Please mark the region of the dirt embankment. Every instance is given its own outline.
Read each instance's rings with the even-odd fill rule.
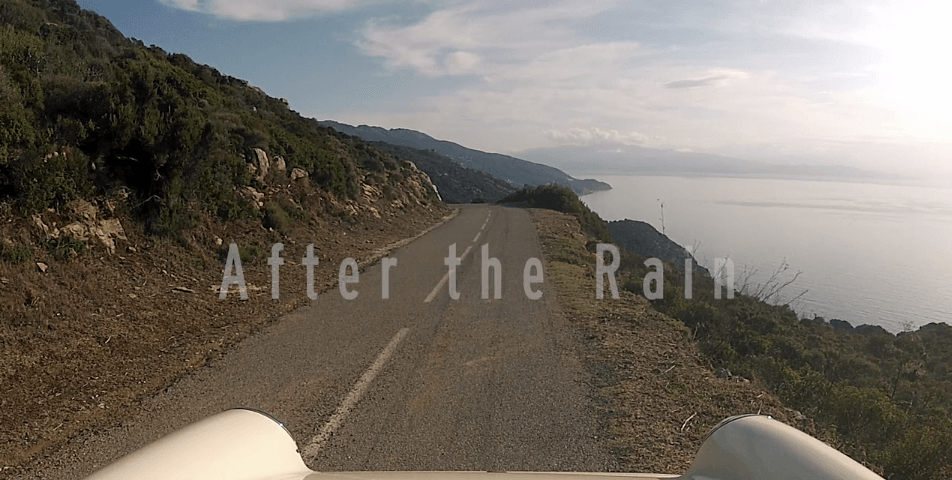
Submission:
[[[690,337],[690,333],[681,323],[655,311],[644,298],[622,290],[620,299],[611,299],[607,288],[605,300],[596,300],[595,256],[584,248],[590,238],[583,234],[575,217],[548,210],[532,209],[532,213],[539,235],[548,273],[555,284],[562,307],[586,342],[586,361],[598,410],[600,435],[617,458],[622,471],[680,473],[687,470],[706,433],[724,418],[737,414],[763,413],[810,433],[815,432],[811,422],[798,413],[784,407],[776,397],[768,393],[759,385],[740,378],[718,378]]]
[[[0,263],[0,458],[0,473],[27,473],[29,464],[70,438],[82,438],[98,430],[121,423],[134,416],[144,400],[166,388],[179,377],[221,356],[230,347],[306,301],[306,268],[299,264],[308,244],[314,244],[316,290],[323,290],[335,284],[340,263],[346,256],[362,261],[381,255],[388,245],[419,233],[441,221],[451,210],[433,202],[394,203],[372,199],[340,215],[310,215],[279,231],[262,227],[260,219],[223,224],[206,219],[177,240],[147,236],[118,211],[109,214],[110,203],[102,199],[91,204],[100,218],[106,217],[122,225],[122,236],[113,236],[113,254],[94,235],[84,245],[49,236],[54,229],[89,221],[77,207],[64,214],[46,212],[39,217],[46,231],[33,219],[12,215],[9,208],[0,209],[0,229],[8,254]],[[242,301],[233,285],[227,299],[220,300],[216,289],[221,285],[227,248],[232,241],[240,246],[249,299]],[[279,300],[271,299],[271,267],[267,263],[273,243],[284,243]]]

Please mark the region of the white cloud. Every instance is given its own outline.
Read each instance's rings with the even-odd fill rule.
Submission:
[[[475,62],[468,61],[476,57],[484,60],[490,58],[492,62],[480,61],[479,73],[486,73],[518,65],[561,45],[570,45],[575,39],[567,23],[588,17],[604,11],[614,3],[603,0],[587,2],[568,1],[554,2],[534,7],[506,0],[484,0],[456,5],[435,11],[418,23],[403,26],[382,24],[378,21],[368,22],[357,45],[368,55],[383,58],[386,66],[392,69],[408,68],[427,76],[453,75],[474,73]],[[469,68],[458,70],[460,60],[468,64]],[[459,58],[458,52],[464,52],[467,58]]]
[[[465,51],[458,51],[447,55],[444,64],[447,71],[452,74],[461,74],[474,71],[479,64],[481,60],[479,56]]]
[[[648,136],[638,132],[620,132],[614,129],[602,130],[596,127],[590,128],[574,128],[562,131],[556,130],[550,130],[543,132],[546,136],[560,144],[585,145],[605,143],[618,143],[630,145],[640,145],[645,144],[648,140]]]
[[[259,0],[159,0],[165,5],[184,10],[203,13],[229,20],[279,22],[326,12],[337,12],[374,3],[372,0],[270,0],[266,2]]]

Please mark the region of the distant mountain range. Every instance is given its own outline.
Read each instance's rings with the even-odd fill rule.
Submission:
[[[528,150],[517,153],[521,157],[532,161],[541,162],[573,173],[599,174],[730,176],[741,176],[779,178],[839,179],[866,180],[883,179],[882,174],[843,165],[783,165],[766,163],[711,154],[687,151],[655,149],[629,145],[567,146]]]
[[[421,150],[432,150],[453,160],[468,168],[481,171],[506,181],[516,187],[554,184],[567,186],[580,195],[612,188],[606,183],[589,179],[576,179],[557,168],[497,153],[489,153],[464,147],[452,142],[435,139],[421,132],[407,129],[389,129],[363,125],[356,127],[330,120],[318,122],[323,126],[330,127],[339,132],[373,142],[381,142],[409,147]]]

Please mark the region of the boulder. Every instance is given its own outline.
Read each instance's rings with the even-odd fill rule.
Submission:
[[[263,150],[259,148],[256,148],[252,150],[251,164],[256,168],[257,172],[256,178],[263,179],[267,176],[270,170],[270,162],[267,153]]]
[[[94,239],[104,246],[111,255],[116,251],[116,240],[128,241],[120,221],[116,218],[101,220],[97,220],[99,211],[97,207],[81,199],[72,209],[75,215],[83,218],[59,228],[45,224],[39,214],[33,215],[32,219],[36,228],[42,232],[46,240],[58,239],[65,235],[81,241],[90,241]]]
[[[96,220],[98,210],[99,209],[86,200],[81,199],[78,200],[73,208],[75,214],[82,217],[87,220]]]
[[[308,174],[305,170],[296,167],[291,170],[290,177],[291,181],[295,181],[299,179],[308,178]]]
[[[46,240],[58,238],[59,234],[59,230],[54,227],[51,227],[44,223],[40,214],[33,214],[32,219],[36,228],[42,232]]]
[[[282,156],[275,156],[272,160],[272,166],[275,172],[286,172],[286,163]]]
[[[115,240],[120,240],[127,241],[127,238],[119,220],[114,218],[113,219],[94,221],[88,220],[72,223],[63,227],[59,232],[60,235],[68,235],[73,238],[84,241],[89,241],[95,238],[99,243],[105,247],[110,254],[115,253],[116,247]]]
[[[98,239],[100,243],[106,247],[110,254],[114,253],[116,247],[114,239],[128,241],[122,226],[118,219],[114,218],[113,219],[103,220],[99,222],[98,228],[95,228],[91,233]]]
[[[262,193],[250,186],[246,186],[239,190],[239,194],[244,197],[250,200],[253,206],[257,209],[263,208],[263,199],[265,198],[265,194]]]

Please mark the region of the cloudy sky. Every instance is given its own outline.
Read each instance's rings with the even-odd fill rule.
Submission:
[[[109,18],[123,33],[172,52],[180,52],[265,89],[271,96],[288,98],[293,109],[307,116],[350,123],[412,128],[474,148],[507,153],[568,144],[618,143],[719,153],[785,163],[841,163],[883,170],[923,172],[952,178],[952,68],[947,58],[952,32],[946,23],[952,11],[944,2],[804,1],[535,1],[489,0],[464,2],[448,0],[79,0],[80,4]]]

